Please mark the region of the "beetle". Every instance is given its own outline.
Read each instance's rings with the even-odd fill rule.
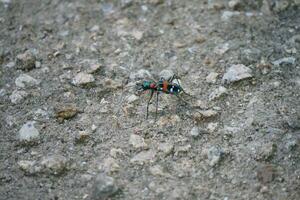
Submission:
[[[179,96],[180,93],[183,93],[189,96],[192,96],[184,91],[178,80],[179,78],[178,76],[174,74],[173,76],[166,80],[162,76],[159,81],[147,80],[142,81],[144,82],[138,83],[136,84],[136,88],[138,92],[141,92],[149,90],[150,92],[150,97],[147,103],[147,110],[146,119],[148,119],[149,107],[151,100],[155,92],[157,94],[156,99],[156,110],[155,121],[157,117],[158,107],[159,93],[163,93],[167,94],[174,95],[184,102],[188,103],[180,97]],[[172,81],[177,80],[177,83],[176,83]]]

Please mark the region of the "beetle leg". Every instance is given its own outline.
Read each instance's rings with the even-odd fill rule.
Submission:
[[[174,81],[175,75],[174,75],[172,76],[168,79],[169,84],[170,83],[172,83],[173,79]]]
[[[178,95],[175,95],[178,99],[186,104],[188,104],[188,102]]]
[[[155,120],[155,122],[157,118],[158,108],[159,94],[159,92],[157,92],[156,106],[156,109]]]
[[[148,119],[149,107],[150,103],[154,93],[154,90],[151,90],[150,98],[149,99],[147,105],[147,110],[146,119]]]

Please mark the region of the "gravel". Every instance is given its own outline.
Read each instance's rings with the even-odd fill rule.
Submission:
[[[187,1],[177,0],[65,1],[16,1],[0,0],[0,144],[0,199],[110,199],[114,200],[129,199],[224,199],[228,200],[243,199],[300,199],[298,183],[300,174],[299,157],[299,112],[300,77],[299,62],[299,37],[300,5],[298,0],[271,0],[252,1],[230,0]],[[157,117],[155,121],[156,94],[150,103],[149,118],[145,120],[149,91],[137,95],[135,84],[144,80],[157,80],[161,77],[168,78],[174,74],[181,78],[179,83],[191,96],[183,93],[178,95],[185,103],[172,94],[159,94]]]

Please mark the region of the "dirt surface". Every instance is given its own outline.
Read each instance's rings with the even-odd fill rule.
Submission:
[[[117,0],[113,1],[89,0],[62,1],[56,0],[24,1],[0,0],[0,7],[0,152],[0,199],[211,199],[261,199],[296,200],[300,198],[300,2],[296,0],[219,1],[213,0]],[[159,94],[157,121],[155,121],[155,95],[149,109],[149,119],[145,119],[149,94],[135,95],[135,84],[141,80],[157,80],[161,77],[168,77],[173,74],[179,75],[181,86],[196,98],[181,94],[188,105],[173,95]]]

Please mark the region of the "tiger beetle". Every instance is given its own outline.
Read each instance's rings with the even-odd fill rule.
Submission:
[[[150,90],[150,97],[147,104],[147,110],[146,119],[148,119],[149,107],[151,100],[152,99],[155,92],[156,92],[157,96],[156,97],[156,109],[155,122],[157,118],[159,94],[161,92],[167,94],[175,95],[177,97],[182,101],[186,103],[187,103],[185,100],[180,97],[179,96],[180,93],[183,93],[189,96],[191,96],[190,94],[186,93],[179,83],[178,78],[176,75],[174,75],[167,80],[165,80],[162,76],[159,81],[152,81],[146,80],[141,83],[137,83],[136,85],[136,89],[140,92]],[[173,80],[177,80],[177,83],[174,83]]]

